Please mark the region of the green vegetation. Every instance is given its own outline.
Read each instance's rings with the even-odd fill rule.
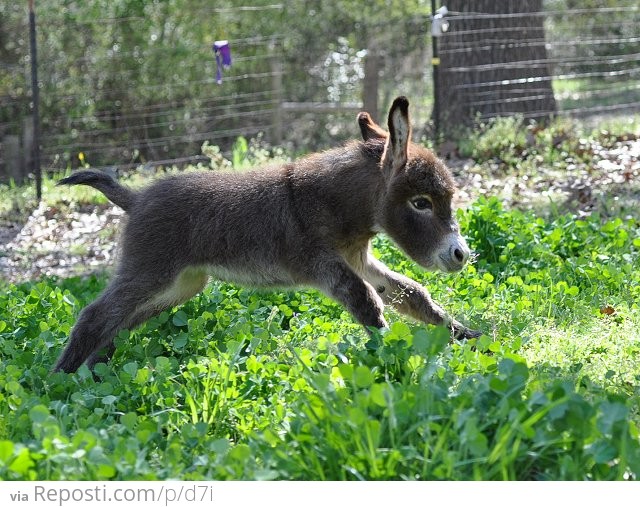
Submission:
[[[493,160],[500,162],[504,170],[523,169],[533,170],[541,165],[553,166],[565,170],[569,164],[580,162],[593,162],[599,155],[594,149],[594,145],[603,148],[612,147],[618,141],[638,138],[640,134],[640,116],[611,117],[598,119],[596,127],[567,118],[556,118],[547,125],[535,123],[516,115],[508,117],[497,117],[484,122],[479,122],[473,131],[465,131],[458,141],[460,154],[465,157],[471,157],[479,164]]]
[[[640,219],[635,206],[616,214],[595,211],[578,217],[554,205],[544,214],[507,208],[495,198],[481,198],[459,214],[460,225],[477,257],[460,275],[424,273],[381,236],[374,243],[375,254],[390,266],[426,284],[436,300],[462,321],[485,332],[478,340],[451,344],[445,329],[417,325],[396,314],[387,315],[391,328],[370,340],[342,307],[313,290],[263,292],[215,282],[186,305],[161,314],[136,330],[120,332],[115,356],[108,365],[98,364],[94,375],[84,366],[75,374],[49,373],[80,310],[106,285],[107,276],[33,281],[16,286],[4,282],[0,300],[0,477],[7,479],[486,479],[637,479],[640,474]],[[608,123],[595,132],[564,121],[541,130],[516,119],[494,121],[472,135],[465,154],[474,156],[483,174],[528,175],[553,169],[567,173],[572,166],[589,168],[604,155],[595,150],[639,133],[636,125]],[[229,162],[213,147],[203,147],[216,166],[233,166],[239,170],[268,159],[286,157],[251,141],[238,140]],[[59,192],[47,178],[44,189],[48,205],[96,202],[98,193],[79,187]],[[30,200],[27,190],[17,187],[3,191],[0,207],[4,216],[17,198]]]
[[[596,215],[581,221],[567,215],[548,220],[503,208],[496,199],[480,200],[459,218],[479,258],[458,276],[422,273],[383,238],[375,241],[376,254],[393,267],[423,281],[448,309],[486,332],[480,339],[450,346],[446,329],[419,327],[391,314],[391,329],[371,341],[340,306],[313,291],[263,293],[217,283],[184,306],[162,314],[137,330],[120,332],[114,361],[96,366],[97,383],[85,366],[75,375],[48,373],[79,311],[105,285],[105,278],[47,280],[9,287],[0,297],[0,476],[10,479],[167,479],[235,478],[256,479],[627,479],[640,475],[639,407],[640,300],[640,223],[635,219],[603,221]]]

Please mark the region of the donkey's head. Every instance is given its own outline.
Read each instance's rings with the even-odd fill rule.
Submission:
[[[453,215],[452,200],[455,189],[455,184],[451,174],[442,162],[430,151],[410,141],[411,130],[408,111],[409,101],[404,97],[397,97],[392,105],[388,117],[388,133],[374,122],[367,113],[359,113],[358,120],[364,140],[375,139],[384,139],[385,145],[380,166],[386,185],[383,197],[378,204],[376,221],[378,226],[392,238],[409,256],[426,269],[439,269],[446,272],[460,271],[470,256],[470,252],[466,242],[459,232],[459,227]]]

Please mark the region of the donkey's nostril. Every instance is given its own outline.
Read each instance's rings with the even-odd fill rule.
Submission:
[[[444,265],[443,271],[447,271],[449,272],[461,270],[469,258],[470,252],[464,239],[458,235],[448,237],[448,242],[447,249],[440,254],[440,259],[443,261]]]

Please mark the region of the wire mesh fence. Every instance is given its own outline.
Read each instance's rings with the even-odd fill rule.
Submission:
[[[315,4],[291,0],[276,4],[212,6],[196,0],[173,0],[169,2],[124,2],[93,9],[42,1],[38,6],[38,63],[42,136],[40,142],[43,170],[54,171],[85,165],[131,167],[143,164],[187,163],[203,160],[200,148],[205,141],[228,151],[238,136],[258,137],[305,152],[356,136],[355,112],[365,107],[379,117],[396,94],[410,97],[417,137],[430,136],[433,98],[430,9],[421,2],[408,2],[408,11],[392,19],[383,11],[339,12],[331,17],[338,3]],[[468,125],[473,119],[516,114],[537,118],[559,115],[629,114],[640,109],[640,8],[634,0],[577,2],[570,0],[449,0],[448,29],[439,39],[441,94],[438,98],[447,126]],[[33,132],[27,16],[23,5],[1,5],[0,9],[0,176],[15,178],[30,171]],[[221,39],[229,41],[233,66],[221,69],[220,84],[212,44]],[[452,113],[460,108],[462,117]]]
[[[454,119],[459,121],[459,116],[487,118],[520,114],[532,118],[542,118],[557,115],[586,115],[640,110],[640,88],[638,84],[640,73],[640,8],[634,1],[612,7],[608,2],[598,6],[570,8],[570,2],[531,0],[504,6],[499,2],[480,12],[474,11],[478,6],[489,2],[463,2],[452,0],[452,4],[466,9],[448,13],[449,29],[441,38],[442,79],[450,85],[443,99],[447,106],[457,109]],[[595,1],[581,4],[594,5]]]

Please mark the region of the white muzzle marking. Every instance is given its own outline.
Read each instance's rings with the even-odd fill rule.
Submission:
[[[465,239],[459,233],[450,233],[445,238],[435,255],[434,264],[439,267],[442,271],[448,272],[452,272],[461,270],[469,259],[470,251]]]

